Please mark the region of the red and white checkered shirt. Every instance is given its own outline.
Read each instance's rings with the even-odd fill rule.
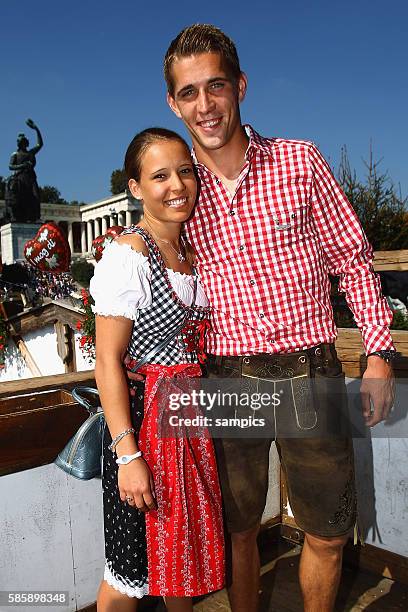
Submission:
[[[314,144],[309,142],[262,137],[246,125],[249,143],[245,156],[245,164],[239,176],[234,196],[230,195],[221,181],[202,164],[196,163],[201,184],[199,199],[193,216],[186,228],[188,237],[198,254],[198,269],[212,307],[212,329],[208,338],[208,353],[219,355],[289,352],[313,346],[323,342],[333,342],[337,335],[330,299],[330,285],[328,274],[340,276],[339,289],[345,292],[347,301],[361,330],[366,352],[394,348],[388,327],[393,316],[381,292],[381,285],[372,268],[373,253],[354,211],[334,178],[328,165]]]

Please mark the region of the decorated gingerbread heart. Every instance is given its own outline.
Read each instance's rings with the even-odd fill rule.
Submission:
[[[36,235],[33,239],[27,241],[24,247],[24,254],[29,263],[36,268],[42,271],[55,273],[68,271],[70,267],[71,253],[68,242],[63,232],[59,226],[52,222],[48,222],[40,227]]]
[[[122,226],[112,226],[106,231],[105,236],[110,236],[113,238],[112,239],[121,234],[122,232],[125,228]]]
[[[113,236],[104,235],[100,235],[93,240],[91,250],[92,255],[97,263],[101,258],[104,250],[107,245],[113,240]]]
[[[97,263],[101,258],[104,250],[108,243],[112,241],[115,237],[121,234],[124,229],[124,226],[111,226],[104,235],[99,236],[95,238],[92,242],[91,252]]]

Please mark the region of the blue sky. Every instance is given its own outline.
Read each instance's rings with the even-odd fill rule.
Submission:
[[[375,156],[384,158],[382,167],[402,189],[403,195],[408,195],[408,69],[408,45],[406,33],[408,6],[407,1],[346,0],[342,2],[323,0],[277,2],[273,0],[187,2],[111,0],[71,0],[70,4],[47,0],[21,0],[14,2],[3,0],[0,9],[0,175],[7,176],[10,153],[14,152],[17,133],[24,130],[34,144],[34,134],[23,122],[31,116],[43,132],[45,146],[36,159],[39,185],[50,184],[59,188],[64,198],[89,202],[108,196],[111,170],[121,166],[127,144],[138,130],[153,125],[167,126],[185,133],[181,123],[166,106],[162,59],[170,40],[185,26],[195,22],[212,22],[226,31],[236,41],[242,66],[249,78],[249,90],[242,108],[242,117],[264,135],[314,140],[333,166],[337,165],[342,144],[346,144],[352,164],[361,176],[365,173],[362,158],[367,158],[371,138]]]

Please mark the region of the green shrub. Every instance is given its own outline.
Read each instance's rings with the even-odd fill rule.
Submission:
[[[391,329],[400,330],[408,330],[408,317],[400,311],[394,311],[393,320],[391,325]]]
[[[71,268],[71,272],[73,279],[83,287],[89,288],[90,280],[94,273],[94,266],[90,263],[85,260],[79,260],[72,263]]]

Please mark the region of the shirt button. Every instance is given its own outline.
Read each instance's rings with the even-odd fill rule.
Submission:
[[[264,316],[264,313],[261,312],[259,315],[260,318],[264,318],[265,314]]]
[[[240,251],[242,251],[246,248],[245,247],[244,245],[240,245],[239,248]]]
[[[255,285],[255,280],[251,279],[250,281],[250,285],[253,286]]]
[[[233,210],[230,210],[229,214],[231,215],[229,216],[234,216],[235,214],[235,210],[231,209]]]

